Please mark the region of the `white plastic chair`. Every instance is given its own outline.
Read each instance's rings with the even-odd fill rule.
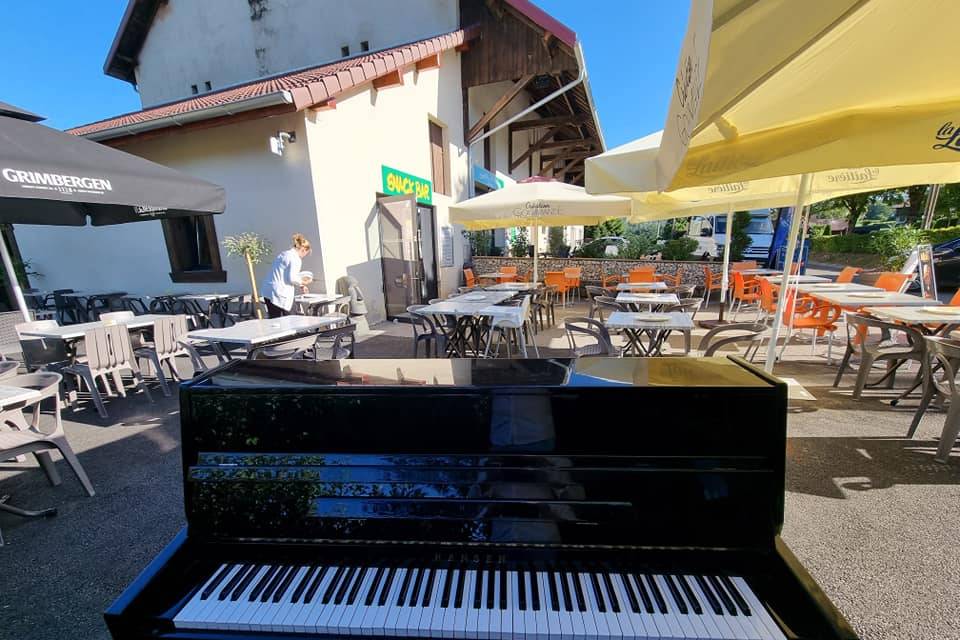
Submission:
[[[533,338],[534,333],[531,321],[531,296],[527,295],[523,299],[519,307],[501,306],[491,306],[484,309],[484,313],[491,316],[490,337],[487,342],[484,357],[489,357],[489,353],[495,337],[497,341],[497,350],[495,355],[498,355],[502,338],[506,336],[508,358],[510,354],[510,341],[508,333],[513,333],[520,352],[525,359],[528,355],[525,333],[529,332],[536,356],[540,357],[538,346]]]
[[[181,378],[175,364],[175,359],[179,356],[189,356],[196,368],[196,362],[191,352],[183,342],[187,336],[187,319],[185,315],[176,315],[155,320],[153,326],[153,343],[134,349],[135,356],[151,361],[156,372],[158,381],[165,396],[170,397],[169,387],[162,369],[165,362],[174,381],[179,381]],[[200,366],[205,370],[201,359]]]
[[[86,382],[97,410],[101,418],[108,418],[99,389],[96,384],[96,378],[100,377],[104,381],[106,389],[110,391],[108,375],[112,376],[118,392],[122,397],[127,397],[121,374],[128,371],[132,374],[137,388],[142,390],[149,400],[154,401],[145,383],[134,355],[127,327],[120,325],[111,325],[85,331],[84,341],[87,357],[87,362],[72,364],[63,368],[64,372],[77,375]]]

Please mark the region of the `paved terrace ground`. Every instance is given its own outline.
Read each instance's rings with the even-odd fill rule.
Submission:
[[[956,625],[960,563],[957,524],[960,520],[960,454],[947,466],[932,460],[944,414],[932,413],[923,420],[915,440],[903,438],[917,400],[891,409],[888,392],[871,392],[861,402],[850,399],[848,384],[835,391],[830,386],[835,369],[826,366],[824,347],[812,356],[808,343],[789,348],[786,361],[776,369],[780,375],[796,378],[817,400],[791,400],[787,457],[785,540],[864,639],[960,638]],[[110,403],[111,421],[101,423],[91,409],[66,414],[66,432],[99,493],[87,499],[72,474],[61,464],[64,485],[52,489],[37,467],[0,463],[0,494],[13,493],[18,504],[29,507],[58,506],[60,515],[50,520],[22,520],[0,513],[0,525],[9,544],[0,551],[0,639],[108,638],[100,613],[183,526],[177,399],[163,399],[158,389],[154,406],[139,396]],[[410,357],[407,325],[380,325],[357,346],[358,357]],[[554,354],[565,353],[565,340],[559,330],[543,332],[537,342]],[[563,314],[583,315],[583,305],[569,307]],[[744,407],[743,420],[765,420]]]

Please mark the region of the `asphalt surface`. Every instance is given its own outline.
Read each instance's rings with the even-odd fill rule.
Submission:
[[[874,393],[859,402],[849,399],[849,380],[837,391],[830,388],[833,372],[820,357],[781,364],[777,373],[797,378],[818,400],[792,402],[789,420],[785,541],[863,638],[891,640],[960,638],[957,622],[960,575],[960,450],[946,466],[932,461],[944,414],[932,413],[925,418],[915,440],[903,438],[916,400],[893,409]],[[113,401],[109,408],[115,419],[102,424],[91,410],[67,414],[67,434],[98,491],[88,499],[68,469],[60,463],[63,486],[50,488],[36,467],[0,462],[0,494],[12,494],[14,503],[33,508],[57,505],[60,515],[46,520],[24,520],[0,513],[0,525],[8,545],[0,548],[0,639],[108,638],[101,613],[176,533],[183,523],[177,399],[164,399],[156,389],[154,406],[141,396]],[[403,327],[393,327],[359,345],[358,356],[409,356],[410,344]],[[564,340],[557,334],[541,343],[560,349]],[[744,420],[764,420],[744,406]],[[807,354],[810,349],[804,344],[796,353]]]

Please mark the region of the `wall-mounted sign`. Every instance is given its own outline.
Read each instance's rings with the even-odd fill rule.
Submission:
[[[493,190],[503,188],[505,182],[492,172],[478,165],[473,165],[473,169],[474,181]]]
[[[938,300],[938,294],[934,266],[933,252],[932,245],[928,244],[918,245],[916,249],[918,257],[918,266],[922,297],[934,300]]]
[[[450,267],[454,266],[454,231],[452,227],[444,226],[440,230],[440,239],[441,267]]]
[[[415,194],[417,201],[422,204],[432,204],[432,185],[431,181],[382,165],[382,189],[385,194],[392,195],[400,195]]]

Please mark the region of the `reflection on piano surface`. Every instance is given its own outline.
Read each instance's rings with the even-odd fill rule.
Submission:
[[[738,360],[661,359],[506,360],[235,361],[181,387],[186,528],[105,614],[114,638],[228,638],[315,635],[550,640],[554,638],[855,638],[851,629],[782,543],[786,387]]]

